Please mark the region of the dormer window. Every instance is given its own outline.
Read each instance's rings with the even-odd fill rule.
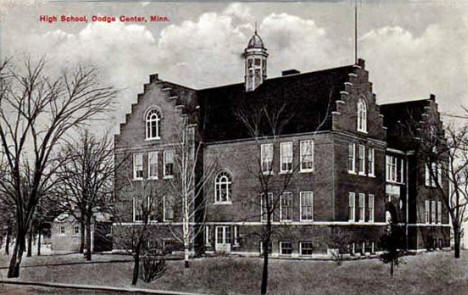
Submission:
[[[148,111],[146,117],[146,139],[150,140],[155,139],[159,139],[160,137],[160,124],[161,116],[159,112],[155,109],[151,109],[153,110]]]
[[[362,132],[367,132],[367,106],[366,101],[362,98],[360,98],[358,103],[357,106],[357,131]]]

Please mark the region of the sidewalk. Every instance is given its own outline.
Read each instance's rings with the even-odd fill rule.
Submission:
[[[144,294],[148,294],[171,295],[203,295],[199,293],[192,293],[172,291],[159,290],[149,289],[133,288],[129,287],[118,287],[106,286],[90,285],[68,284],[59,283],[37,282],[22,281],[14,279],[0,279],[0,284],[5,284],[20,285],[31,286],[46,287],[62,289],[88,290],[97,291],[108,291],[114,293]]]

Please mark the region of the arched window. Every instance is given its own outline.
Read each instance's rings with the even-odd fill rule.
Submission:
[[[160,137],[160,122],[161,118],[160,113],[155,109],[151,109],[153,110],[148,111],[146,117],[146,139],[159,139]]]
[[[358,103],[357,108],[357,131],[363,132],[367,132],[367,105],[365,100],[361,98]]]
[[[216,176],[215,183],[215,203],[227,203],[231,202],[232,186],[232,180],[230,175],[226,172],[221,172]]]

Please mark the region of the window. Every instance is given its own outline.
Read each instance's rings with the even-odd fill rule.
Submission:
[[[267,221],[268,213],[268,209],[271,210],[272,210],[273,206],[273,193],[268,193],[268,203],[267,205],[265,194],[261,194],[260,200],[261,204],[261,221]],[[271,218],[273,221],[273,216]]]
[[[262,170],[264,174],[272,174],[273,150],[273,144],[262,144],[261,147],[261,164]]]
[[[293,196],[291,192],[284,192],[280,197],[280,211],[281,221],[289,221],[293,219]]]
[[[370,194],[368,196],[368,221],[370,222],[374,222],[374,195]]]
[[[442,165],[440,162],[437,166],[437,180],[440,187],[442,187]]]
[[[216,176],[215,183],[215,203],[230,203],[231,201],[232,187],[232,183],[231,176],[226,172],[221,172]]]
[[[216,226],[215,230],[216,232],[216,244],[231,244],[231,234],[230,227],[228,226]]]
[[[437,209],[438,215],[437,220],[438,224],[441,224],[442,222],[442,203],[443,202],[439,201],[437,203]]]
[[[367,106],[366,101],[362,98],[360,98],[358,103],[357,106],[358,111],[357,118],[357,131],[363,132],[367,132]]]
[[[143,215],[145,209],[146,211],[148,203],[145,205],[144,203],[144,199],[141,197],[133,197],[133,221],[136,222],[142,222],[143,220]],[[150,199],[147,199],[147,203],[148,201]]]
[[[355,221],[355,193],[351,192],[349,194],[349,220],[350,222]]]
[[[169,196],[164,196],[163,199],[163,221],[172,221],[174,218],[174,206],[173,199]]]
[[[167,150],[165,151],[164,152],[164,178],[172,178],[174,173],[174,151],[172,150]]]
[[[160,115],[157,110],[153,109],[148,112],[146,118],[146,139],[159,139],[160,137]]]
[[[153,179],[157,179],[158,177],[158,152],[149,152],[148,155],[148,178]]]
[[[348,172],[351,173],[356,173],[356,146],[354,143],[350,143],[348,146]]]
[[[365,194],[361,193],[359,195],[359,220],[360,222],[364,222],[365,220]]]
[[[77,235],[80,233],[80,229],[79,226],[74,226],[74,234]]]
[[[300,192],[300,208],[301,220],[304,221],[309,220],[313,220],[313,192],[309,191],[305,191],[307,192]]]
[[[359,165],[358,170],[359,168],[359,174],[361,175],[365,175],[365,146],[363,145],[359,145],[359,161]]]
[[[425,202],[425,215],[424,213],[425,223],[428,224],[429,222],[430,202],[431,201],[427,200]]]
[[[374,148],[369,148],[368,151],[368,176],[375,176],[375,152]]]
[[[386,155],[386,181],[389,182],[404,183],[404,160],[396,156],[390,155]]]
[[[311,242],[300,242],[299,247],[300,245],[300,251],[301,255],[308,256],[312,255],[313,253],[313,243]]]
[[[431,223],[436,223],[436,201],[432,201],[431,212]]]
[[[309,172],[314,170],[314,142],[311,140],[300,141],[300,171],[303,172]]]
[[[205,227],[205,244],[208,246],[212,245],[211,244],[211,237],[210,228],[207,224]]]
[[[292,172],[293,151],[293,147],[292,142],[284,142],[280,144],[280,163],[281,161],[280,172],[283,173],[288,173]]]
[[[60,234],[63,235],[65,234],[65,226],[60,226],[59,229]]]
[[[133,176],[134,180],[139,180],[143,179],[143,154],[141,153],[137,153],[133,155]]]
[[[290,242],[280,242],[280,254],[283,255],[288,255],[292,254],[292,243]]]
[[[436,187],[438,182],[441,187],[442,185],[442,168],[441,164],[437,164],[433,161],[430,165],[430,167],[428,163],[425,164],[425,185],[431,187]],[[432,171],[433,175],[430,175]],[[436,181],[437,178],[437,183]]]
[[[234,245],[237,246],[239,245],[239,226],[235,225],[233,228],[233,233],[234,235],[233,234]]]

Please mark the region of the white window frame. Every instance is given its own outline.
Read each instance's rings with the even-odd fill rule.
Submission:
[[[431,224],[435,224],[436,222],[437,213],[436,210],[436,201],[434,200],[432,200],[431,205]]]
[[[132,205],[133,215],[133,219],[132,217],[133,222],[140,223],[141,223],[145,220],[141,219],[136,220],[138,219],[136,219],[137,211],[137,205],[136,207],[137,198],[134,196],[132,199]],[[143,211],[141,214],[143,215]]]
[[[430,218],[430,202],[429,200],[425,200],[425,209],[424,214],[425,224],[429,224]]]
[[[289,241],[280,241],[279,244],[279,254],[282,255],[292,255],[293,251],[293,243]],[[290,244],[291,253],[283,253],[283,249],[284,251],[285,249],[283,245],[284,244]]]
[[[293,196],[292,192],[283,192],[280,197],[280,221],[284,222],[287,221],[289,221],[288,222],[293,220],[294,207],[294,203]],[[288,200],[286,201],[290,202],[289,206],[287,207],[291,214],[290,218],[283,218],[283,200]]]
[[[359,222],[364,222],[365,220],[365,194],[363,193],[359,193]]]
[[[59,235],[65,235],[66,233],[66,229],[64,225],[60,225],[59,228]]]
[[[438,224],[442,224],[442,203],[443,202],[439,201],[437,203],[437,212],[438,210],[437,222]]]
[[[301,191],[300,194],[300,221],[313,221],[314,219],[314,196],[312,191]],[[304,206],[304,202],[306,197],[312,198],[309,206]],[[308,218],[304,218],[304,207],[306,210],[306,216],[309,216],[309,212],[311,216]]]
[[[209,225],[205,225],[205,245],[207,246],[211,246],[211,240],[210,231],[210,227]]]
[[[364,145],[359,144],[358,149],[358,174],[364,176],[366,175],[366,170],[365,172],[366,166],[366,161],[365,150],[366,150]]]
[[[230,226],[215,226],[215,244],[232,244],[231,237],[231,235],[230,237],[231,231]],[[222,234],[222,243],[219,243],[218,234],[219,230],[221,230]]]
[[[303,241],[299,242],[299,252],[301,256],[307,256],[309,257],[313,255],[313,251],[314,247],[313,248],[313,242],[309,241]],[[312,246],[311,248],[307,248],[312,250],[312,254],[303,254],[303,248],[304,250],[303,244],[307,244],[305,243],[311,244]]]
[[[214,203],[217,204],[232,204],[231,202],[232,186],[232,178],[230,174],[226,171],[222,171],[216,175],[215,180],[215,189],[214,187],[215,194],[215,198]],[[226,200],[220,200],[221,196],[219,195],[222,189],[226,189]]]
[[[152,109],[147,112],[145,120],[146,122],[145,126],[146,128],[146,140],[155,140],[160,139],[160,133],[159,135],[160,129],[161,115],[158,110],[154,109]],[[155,129],[155,133],[157,134],[152,134],[152,126],[151,126],[153,122],[156,124]]]
[[[76,224],[73,228],[73,231],[74,235],[79,235],[80,233],[80,227],[77,225]]]
[[[143,174],[144,172],[143,153],[134,153],[133,156],[133,180],[143,180],[144,178]],[[140,177],[136,176],[138,175],[138,171],[141,171],[142,176]],[[141,165],[140,163],[137,163],[141,161]],[[140,168],[142,169],[137,169]]]
[[[163,153],[163,178],[165,179],[169,179],[174,177],[174,172],[175,162],[174,164],[175,151],[173,150],[165,150]],[[168,160],[168,156],[171,152],[172,154],[172,174],[167,174],[166,167],[167,162]]]
[[[172,212],[172,218],[168,219],[167,214],[167,202],[168,204],[167,198],[171,198],[165,195],[164,197],[163,195],[163,221],[165,222],[169,221],[173,221],[174,219],[174,210],[175,209],[171,208]]]
[[[437,180],[440,187],[443,187],[442,174],[442,165],[443,164],[439,163],[437,165]]]
[[[291,142],[281,142],[280,145],[280,173],[284,174],[287,173],[292,173],[293,169],[293,143]],[[283,169],[283,164],[287,165],[289,169]]]
[[[314,141],[312,140],[303,140],[301,141],[300,142],[300,172],[313,172],[314,170]],[[311,168],[305,168],[306,163],[311,163]]]
[[[360,98],[357,105],[357,131],[360,132],[367,133],[367,103],[364,98]]]
[[[273,162],[274,148],[272,143],[267,143],[269,144],[262,144],[261,147],[261,167],[263,174],[273,174]],[[270,156],[266,153],[270,151],[272,151],[271,152]]]
[[[375,149],[373,148],[368,148],[368,176],[371,177],[375,177]]]
[[[238,225],[234,225],[233,228],[233,246],[239,246],[239,227]]]
[[[369,216],[369,222],[374,222],[375,208],[374,210],[375,202],[375,198],[373,194],[369,194],[368,196],[368,200]]]
[[[264,207],[263,205],[264,193],[261,193],[260,196],[260,218],[261,222],[266,222],[267,220],[267,214],[264,215],[263,213]],[[274,193],[270,192],[268,194],[268,198],[270,199],[270,203],[274,201],[273,194]],[[274,216],[272,216],[272,221],[274,218]]]
[[[352,213],[353,214],[349,214],[349,222],[355,222],[356,211],[355,200],[355,195],[357,195],[353,192],[349,192],[348,197],[349,200],[348,205],[348,212]]]
[[[159,152],[155,151],[150,151],[152,152],[148,152],[148,179],[158,179],[158,162]],[[152,175],[151,172],[151,166],[152,164],[156,165],[155,170],[156,168],[156,175]]]
[[[354,143],[349,143],[348,146],[348,159],[347,163],[348,167],[348,173],[352,174],[356,174],[356,144]],[[350,161],[352,161],[352,164],[350,168],[350,165]],[[350,154],[351,152],[352,154],[352,155]]]

